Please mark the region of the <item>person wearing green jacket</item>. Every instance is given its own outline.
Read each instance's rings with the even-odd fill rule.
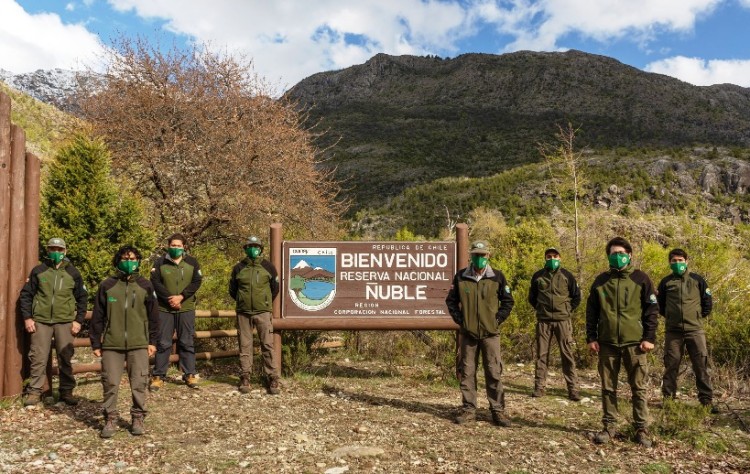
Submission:
[[[273,352],[273,338],[272,317],[273,301],[279,293],[279,283],[277,270],[272,263],[262,257],[263,247],[261,239],[256,236],[250,236],[243,247],[246,257],[235,265],[232,271],[229,283],[229,295],[236,301],[237,325],[240,350],[240,361],[241,369],[239,391],[243,393],[249,393],[253,362],[253,327],[256,328],[260,342],[268,393],[273,395],[280,394],[279,369],[274,361]]]
[[[658,318],[658,305],[653,285],[647,274],[633,267],[632,260],[632,245],[623,237],[615,237],[606,244],[606,252],[610,269],[595,278],[587,301],[586,316],[587,341],[589,349],[598,354],[599,361],[598,368],[602,386],[603,430],[595,435],[593,441],[598,444],[609,442],[615,435],[615,424],[618,411],[617,396],[618,376],[622,365],[625,369],[632,394],[633,422],[636,430],[635,441],[645,447],[650,447],[652,443],[647,430],[648,422],[648,413],[646,392],[647,364],[646,354],[654,348]]]
[[[202,273],[197,260],[186,252],[187,241],[184,235],[176,233],[167,238],[168,247],[166,254],[156,259],[151,270],[150,280],[157,294],[159,305],[160,334],[153,371],[149,386],[150,391],[158,391],[163,385],[169,365],[175,330],[177,335],[177,351],[179,358],[179,367],[183,374],[183,380],[188,388],[197,388],[196,364],[194,340],[196,299],[195,294],[202,284]]]
[[[131,430],[132,435],[141,435],[145,433],[144,418],[147,413],[145,405],[149,370],[149,358],[155,354],[159,331],[158,301],[150,281],[138,273],[142,259],[140,252],[132,246],[122,246],[113,257],[113,265],[116,269],[116,274],[102,281],[99,286],[90,326],[90,340],[94,355],[101,358],[103,395],[103,408],[105,424],[100,433],[101,438],[110,438],[116,433],[119,414],[117,407],[117,398],[124,365],[127,364],[127,371],[132,397],[132,406],[130,412],[132,417]]]
[[[676,396],[679,367],[686,348],[690,358],[698,392],[699,402],[714,414],[720,413],[717,407],[713,404],[713,389],[708,368],[709,358],[705,333],[703,329],[703,320],[711,314],[713,304],[711,292],[705,279],[696,273],[688,271],[688,255],[685,250],[677,248],[670,251],[668,258],[672,273],[662,279],[658,287],[657,297],[661,313],[666,319],[664,358],[665,369],[662,381],[662,394],[665,399],[672,399]]]
[[[477,382],[476,373],[481,353],[485,377],[486,391],[493,423],[497,426],[508,427],[512,424],[505,412],[505,399],[501,378],[503,367],[500,350],[500,326],[508,317],[514,305],[514,300],[509,286],[503,273],[489,265],[490,250],[487,241],[477,241],[472,244],[470,250],[470,265],[458,271],[455,276],[446,299],[447,308],[452,318],[460,327],[460,352],[461,356],[460,377],[460,388],[462,396],[462,410],[455,420],[458,425],[476,421],[477,395]]]
[[[574,353],[573,328],[571,319],[572,313],[581,303],[581,293],[574,275],[562,266],[560,254],[556,248],[548,248],[544,254],[545,260],[544,267],[532,276],[528,300],[530,304],[535,310],[537,319],[536,330],[536,356],[534,389],[531,397],[542,397],[545,392],[545,385],[549,360],[550,347],[553,337],[558,341],[562,363],[562,369],[568,392],[568,398],[573,401],[581,401],[577,387],[578,383]]]
[[[76,384],[72,369],[71,360],[74,353],[74,337],[78,334],[85,319],[87,300],[87,290],[80,273],[66,257],[66,242],[61,238],[51,238],[47,245],[47,256],[40,265],[33,268],[20,293],[20,307],[25,329],[31,336],[31,345],[29,353],[30,365],[30,376],[23,402],[25,406],[37,405],[41,400],[41,394],[46,376],[46,369],[54,336],[60,378],[59,391],[60,400],[69,405],[77,405],[78,399],[72,395]]]

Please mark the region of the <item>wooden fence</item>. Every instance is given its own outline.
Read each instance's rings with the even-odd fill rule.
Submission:
[[[38,261],[38,251],[40,204],[40,160],[34,155],[26,151],[25,131],[11,122],[11,101],[8,95],[0,92],[0,397],[16,396],[21,392],[23,376],[23,356],[26,352],[23,324],[18,305],[18,298],[26,277]]]

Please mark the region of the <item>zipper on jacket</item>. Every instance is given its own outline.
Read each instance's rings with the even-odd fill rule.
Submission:
[[[124,318],[124,333],[125,345],[125,349],[128,350],[128,319],[127,315],[128,311],[128,297],[129,281],[126,281],[125,295]]]
[[[616,305],[617,327],[617,337],[618,347],[621,343],[620,322],[620,308],[619,301],[620,297],[619,288],[620,284],[620,280],[619,275],[616,281]]]
[[[683,277],[681,275],[680,279],[679,292],[679,302],[680,320],[682,328],[683,334],[685,330],[684,315],[683,287],[685,282]]]
[[[50,309],[49,320],[51,324],[53,321],[54,315],[54,304],[57,287],[58,276],[59,274],[56,268],[55,271],[55,279],[53,283],[51,299],[50,304]]]

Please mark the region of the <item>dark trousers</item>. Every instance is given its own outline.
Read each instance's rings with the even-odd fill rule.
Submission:
[[[647,364],[646,353],[640,349],[639,345],[620,347],[601,343],[599,355],[599,371],[602,387],[603,416],[602,421],[606,428],[616,423],[616,417],[618,413],[617,393],[618,383],[618,377],[621,366],[625,368],[632,395],[633,417],[633,424],[638,429],[648,427],[648,412],[646,392]]]
[[[703,404],[711,404],[713,397],[713,390],[710,375],[708,371],[708,353],[705,333],[702,330],[688,333],[676,332],[665,332],[664,362],[665,370],[662,382],[662,396],[667,397],[674,397],[677,392],[677,382],[680,365],[686,348],[691,362],[696,381],[699,401]]]
[[[103,350],[101,359],[102,369],[101,373],[103,389],[103,410],[106,416],[118,413],[117,402],[119,387],[126,362],[129,382],[131,389],[132,400],[131,415],[146,415],[145,405],[148,380],[149,359],[147,348],[129,350]]]
[[[573,347],[572,324],[569,319],[562,321],[538,321],[536,327],[536,351],[537,355],[535,367],[535,388],[544,389],[548,369],[550,348],[553,337],[557,340],[561,356],[563,374],[565,379],[568,391],[575,390],[578,384],[576,370]]]
[[[178,313],[159,312],[160,333],[153,371],[153,375],[162,377],[166,375],[169,365],[169,358],[171,354],[174,332],[177,331],[177,350],[179,357],[179,368],[186,375],[196,373],[194,340],[195,328],[195,310]]]
[[[31,336],[31,344],[29,353],[30,365],[30,376],[27,393],[41,393],[45,381],[47,364],[51,350],[53,338],[58,362],[60,382],[59,387],[60,391],[71,391],[77,386],[72,370],[71,360],[74,353],[73,341],[74,337],[71,333],[72,322],[66,323],[48,324],[35,322],[36,330]]]
[[[477,407],[477,368],[481,354],[485,377],[486,392],[491,411],[503,411],[505,407],[503,387],[501,381],[503,366],[500,351],[500,339],[498,335],[487,337],[483,339],[477,339],[462,331],[460,350],[462,359],[460,387],[462,398],[463,410],[474,411]]]

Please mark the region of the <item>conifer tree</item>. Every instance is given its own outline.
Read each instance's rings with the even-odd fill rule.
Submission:
[[[62,237],[67,243],[67,258],[80,270],[88,288],[93,288],[112,271],[111,260],[114,253],[121,245],[130,244],[144,250],[146,255],[154,246],[153,233],[143,226],[144,211],[137,196],[117,183],[110,175],[110,157],[105,145],[100,141],[91,139],[83,134],[76,134],[66,146],[62,147],[49,167],[42,191],[40,237],[40,248],[43,253],[48,239],[52,237]]]

